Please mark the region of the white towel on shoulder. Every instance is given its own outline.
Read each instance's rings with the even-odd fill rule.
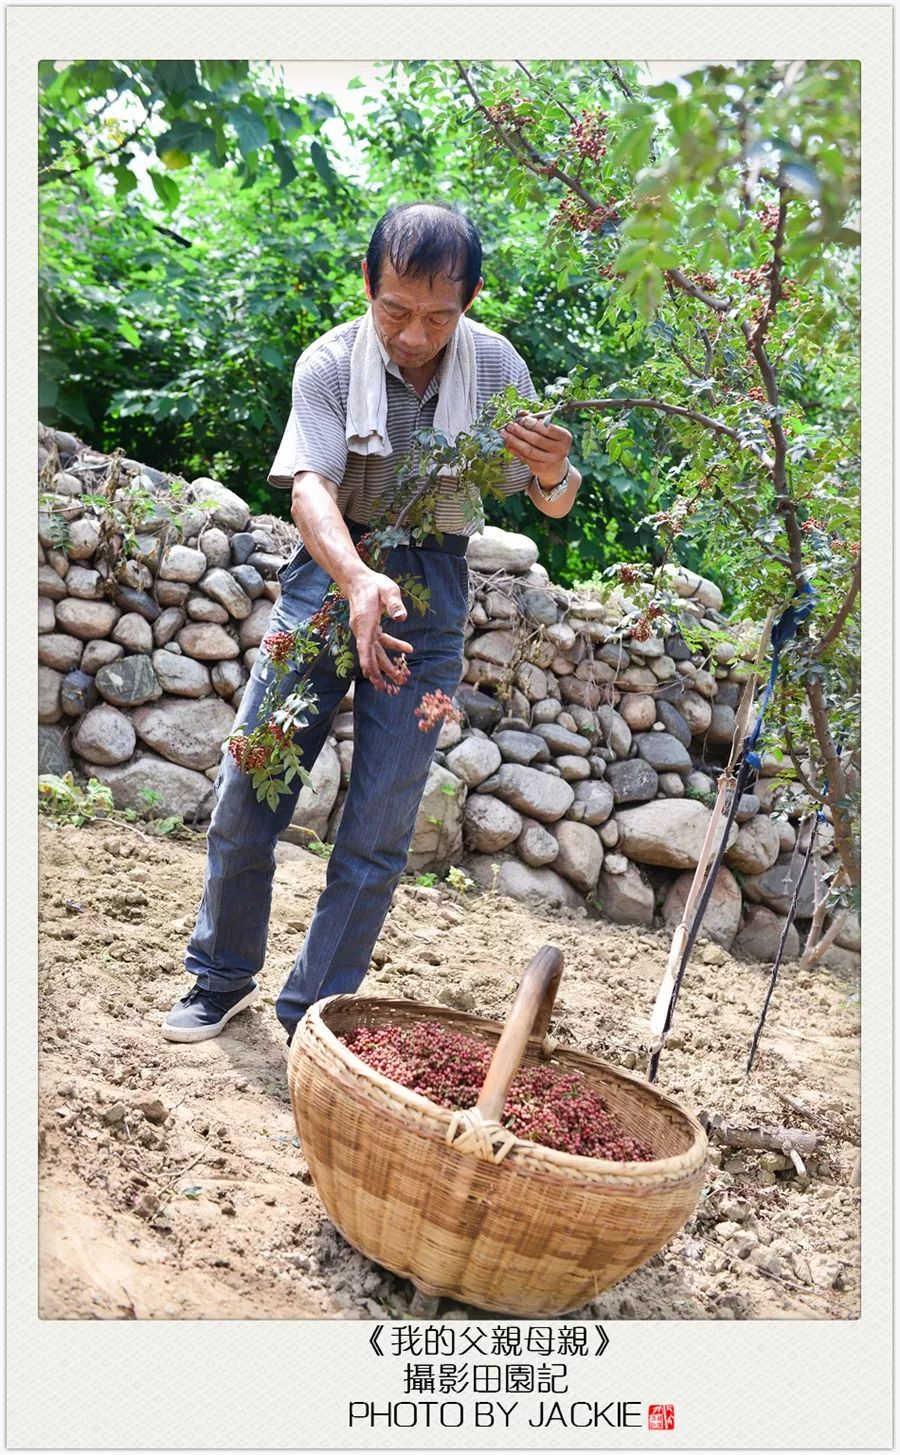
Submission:
[[[385,371],[389,358],[380,341],[369,309],[363,319],[356,336],[351,354],[346,429],[348,449],[359,454],[388,456],[393,453],[387,430],[387,396]],[[441,364],[439,393],[433,428],[451,441],[471,427],[477,412],[477,378],[474,330],[463,314],[448,344]]]

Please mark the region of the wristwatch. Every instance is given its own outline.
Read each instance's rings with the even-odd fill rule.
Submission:
[[[571,473],[572,467],[570,462],[567,462],[567,468],[561,480],[556,484],[548,489],[541,484],[536,475],[532,474],[532,478],[540,491],[543,498],[549,503],[559,498],[567,488]]]

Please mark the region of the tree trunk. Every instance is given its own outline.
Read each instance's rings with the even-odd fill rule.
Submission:
[[[846,775],[828,724],[822,681],[809,676],[804,684],[811,711],[816,738],[824,767],[827,783],[827,800],[835,836],[835,844],[849,884],[854,888],[860,885],[860,865],[853,837],[851,815],[843,805],[847,797]]]

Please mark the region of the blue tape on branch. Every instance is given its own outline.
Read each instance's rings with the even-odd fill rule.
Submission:
[[[769,676],[757,709],[757,716],[753,729],[745,740],[745,755],[751,766],[758,770],[761,765],[760,755],[753,751],[761,733],[764,716],[772,697],[779,667],[780,654],[784,647],[796,634],[799,626],[810,614],[817,600],[817,595],[809,582],[805,581],[786,610],[774,625],[771,634],[772,659]]]

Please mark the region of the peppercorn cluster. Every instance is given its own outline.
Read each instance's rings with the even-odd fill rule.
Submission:
[[[418,726],[420,731],[426,732],[446,722],[462,722],[462,714],[447,694],[438,689],[424,694],[419,705],[414,710],[414,715],[419,719]]]
[[[531,98],[523,97],[517,87],[513,92],[511,99],[501,101],[493,105],[487,105],[483,109],[488,118],[497,126],[520,129],[534,123],[536,115],[533,109],[534,104]]]
[[[592,207],[580,203],[574,196],[568,194],[561,199],[551,221],[551,226],[559,228],[565,226],[576,232],[594,232],[602,229],[608,221],[620,221],[621,219],[616,202],[609,202]],[[610,272],[601,268],[600,272],[609,277]],[[607,269],[611,269],[611,265],[607,264]]]
[[[598,160],[606,153],[607,128],[604,124],[607,119],[607,114],[601,110],[594,112],[582,108],[580,119],[573,120],[570,130],[570,135],[577,151],[582,157]]]
[[[547,1065],[521,1068],[510,1085],[500,1122],[519,1138],[570,1154],[615,1161],[652,1161],[653,1153],[639,1140],[627,1134],[611,1114],[606,1103],[580,1072],[564,1072]],[[491,1061],[492,1047],[468,1034],[429,1020],[408,1026],[358,1027],[340,1037],[350,1050],[382,1075],[448,1110],[466,1110],[476,1105]]]

